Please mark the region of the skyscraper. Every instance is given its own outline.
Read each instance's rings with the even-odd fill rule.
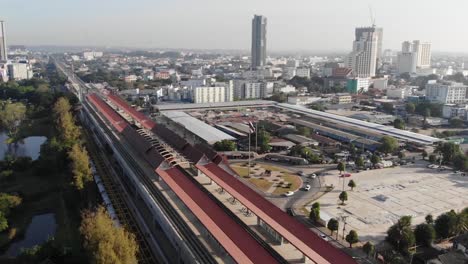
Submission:
[[[6,61],[7,59],[7,54],[6,37],[4,21],[1,21],[0,19],[0,61]]]
[[[413,42],[407,41],[403,42],[402,45],[402,53],[413,53],[416,59],[415,63],[417,68],[424,69],[430,68],[431,64],[431,44],[427,42],[422,42],[418,40],[414,40]]]
[[[431,44],[427,42],[422,42],[418,40],[414,40],[413,43],[413,52],[417,52],[417,67],[422,69],[429,68],[430,68],[431,64]]]
[[[377,65],[378,50],[379,40],[379,35],[381,35],[382,30],[372,30],[375,28],[356,28],[356,38],[353,44],[353,51],[348,55],[346,63],[349,68],[353,69],[353,75],[356,77],[360,77],[362,78],[375,76]]]
[[[383,32],[383,28],[369,27],[362,27],[360,28],[356,28],[355,31],[355,40],[357,40],[366,32],[372,32],[377,35],[378,39],[377,48],[377,65],[381,64],[382,62],[382,54]]]
[[[251,59],[251,65],[252,69],[257,69],[262,67],[266,65],[266,33],[267,21],[266,17],[259,15],[255,15],[252,21],[252,36]]]

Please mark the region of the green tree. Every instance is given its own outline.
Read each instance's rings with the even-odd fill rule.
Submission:
[[[456,128],[460,128],[464,126],[464,121],[462,119],[458,118],[451,118],[449,121],[450,126]]]
[[[216,142],[214,145],[214,149],[218,151],[235,151],[236,149],[236,145],[233,141],[229,140],[223,140]]]
[[[22,201],[21,197],[20,197],[16,195],[12,195],[5,193],[0,193],[0,212],[3,212],[4,215],[7,216],[10,214],[10,210],[20,205]]]
[[[251,135],[251,142],[254,146],[257,139],[258,137],[258,142],[257,146],[259,147],[261,152],[266,152],[270,151],[271,148],[269,144],[271,139],[271,137],[269,133],[263,128],[259,128],[257,132],[258,134],[256,137],[255,133],[253,133]]]
[[[402,119],[398,118],[396,119],[395,119],[393,123],[395,128],[400,129],[405,129],[405,123]]]
[[[8,132],[10,137],[12,138],[16,137],[19,127],[22,122],[26,117],[26,106],[22,103],[13,103],[6,101],[8,102],[3,102],[0,106],[0,126],[4,127]]]
[[[411,224],[412,216],[402,216],[398,221],[398,222],[393,225],[388,229],[387,234],[386,240],[395,247],[398,251],[402,252],[407,253],[410,247],[414,245],[415,241],[413,230],[411,228]]]
[[[355,182],[353,181],[355,180],[350,180],[348,184],[348,188],[349,186],[353,192],[353,189],[357,186]]]
[[[138,246],[134,235],[125,230],[123,227],[116,226],[103,207],[98,207],[96,211],[83,211],[80,231],[84,239],[84,246],[90,255],[93,263],[104,264],[136,264],[137,260],[136,255],[138,251]]]
[[[424,160],[428,155],[427,151],[426,150],[423,150],[422,154],[421,152],[421,155],[423,159]]]
[[[90,162],[89,157],[87,151],[78,144],[74,144],[68,153],[69,158],[71,161],[71,165],[73,177],[73,184],[78,190],[82,190],[87,182],[92,181],[92,174],[90,166]]]
[[[331,231],[331,235],[333,235],[333,232],[337,231],[339,226],[339,222],[334,218],[332,218],[328,221],[327,226],[327,228]]]
[[[364,161],[362,157],[358,157],[355,159],[355,163],[357,167],[362,168],[365,166],[365,165]]]
[[[435,152],[441,153],[442,155],[442,161],[444,164],[448,164],[452,162],[455,156],[462,153],[460,149],[460,146],[452,142],[444,142],[438,144],[435,150]]]
[[[302,126],[297,129],[297,130],[300,135],[308,137],[306,136],[310,136],[311,132],[309,128],[308,127],[304,127]]]
[[[453,165],[456,170],[467,171],[468,169],[468,157],[465,155],[461,153],[458,154],[457,153],[453,159]]]
[[[425,222],[430,225],[434,224],[434,220],[432,214],[428,214],[425,218]]]
[[[404,152],[402,151],[401,150],[398,154],[398,158],[400,159],[404,159],[406,156]]]
[[[6,217],[3,212],[0,211],[0,232],[2,232],[8,228],[8,222]]]
[[[79,128],[75,124],[74,119],[70,111],[71,107],[68,99],[64,97],[60,97],[56,102],[53,107],[53,115],[56,121],[57,129],[59,132],[60,137],[65,146],[69,147],[74,144],[77,143],[80,136],[80,132]]]
[[[315,223],[317,223],[320,218],[320,206],[319,202],[315,202],[312,206],[311,211],[309,215],[309,218]]]
[[[394,107],[392,103],[382,103],[382,107],[383,111],[389,113],[393,113]]]
[[[337,169],[338,171],[339,169],[340,175],[341,175],[344,170],[345,172],[346,166],[344,162],[340,162],[339,164],[338,162]]]
[[[357,232],[354,230],[352,230],[346,235],[345,240],[350,244],[350,248],[352,248],[352,244],[356,244],[355,243],[359,242],[359,240]]]
[[[449,211],[449,212],[439,215],[435,221],[434,227],[438,238],[445,238],[450,237],[455,235],[459,232],[458,228],[459,228],[458,222],[459,224],[459,217],[454,210]]]
[[[366,242],[363,246],[362,250],[366,253],[367,257],[368,257],[374,253],[375,251],[375,247],[372,243],[368,241],[369,242]]]
[[[417,243],[426,247],[430,247],[436,235],[434,227],[432,225],[425,223],[417,225],[414,231],[415,238]]]
[[[371,156],[370,160],[374,167],[375,167],[375,165],[379,163],[381,160],[381,158],[377,155],[375,154]]]
[[[386,154],[391,153],[392,153],[399,148],[398,140],[390,136],[383,136],[380,141],[381,143],[379,150]]]
[[[414,113],[416,108],[415,104],[411,103],[407,103],[406,107],[406,111],[411,114],[413,114]]]
[[[348,200],[348,196],[346,191],[342,191],[339,196],[339,200],[341,200],[343,206],[345,204],[345,200],[346,201]]]

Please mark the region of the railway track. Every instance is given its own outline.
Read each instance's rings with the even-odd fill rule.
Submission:
[[[187,224],[155,185],[149,177],[148,178],[135,160],[115,137],[112,131],[102,121],[92,109],[90,105],[86,105],[89,110],[90,108],[90,113],[93,115],[94,119],[101,123],[100,125],[104,130],[108,137],[112,139],[113,145],[124,158],[133,171],[148,190],[150,194],[157,203],[160,208],[164,211],[179,234],[187,244],[199,263],[218,263],[202,244]]]

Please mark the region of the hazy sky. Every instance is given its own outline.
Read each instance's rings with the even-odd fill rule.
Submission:
[[[314,51],[350,51],[355,27],[370,25],[369,3],[371,4],[376,17],[376,24],[384,28],[384,48],[399,49],[401,41],[417,39],[433,42],[433,50],[440,51],[468,52],[468,23],[467,16],[468,0],[270,0],[76,0],[0,0],[0,18],[7,21],[7,35],[9,44],[40,45],[91,45],[166,48],[227,49],[250,49],[251,28],[251,20],[254,14],[262,14],[268,18],[267,41],[268,50],[281,51],[307,50]]]

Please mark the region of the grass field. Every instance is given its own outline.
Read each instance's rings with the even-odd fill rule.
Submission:
[[[266,192],[271,189],[274,185],[279,187],[273,188],[272,194],[279,195],[283,194],[289,191],[293,191],[297,190],[301,186],[301,182],[300,178],[290,171],[284,168],[279,167],[261,163],[256,162],[256,168],[260,168],[274,172],[280,172],[279,177],[272,180],[270,177],[260,177],[254,176],[248,177],[248,167],[243,163],[239,163],[231,164],[232,169],[240,176],[247,180],[254,185],[261,191]],[[253,174],[253,168],[251,168],[251,174]],[[280,182],[284,183],[280,186],[278,185]]]

